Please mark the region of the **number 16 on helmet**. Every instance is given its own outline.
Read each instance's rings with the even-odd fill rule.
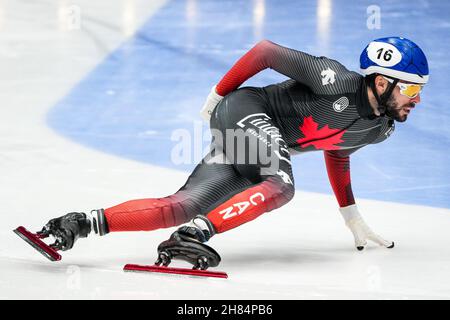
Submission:
[[[364,75],[379,74],[406,82],[410,82],[423,85],[428,82],[429,72],[427,59],[423,51],[413,41],[400,37],[388,37],[374,40],[368,44],[361,54],[360,59],[360,67],[361,71]]]

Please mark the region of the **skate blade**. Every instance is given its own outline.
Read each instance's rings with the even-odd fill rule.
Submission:
[[[123,269],[124,271],[133,272],[149,272],[169,274],[173,274],[204,277],[224,278],[228,278],[228,274],[224,272],[203,270],[198,270],[183,268],[176,268],[160,266],[152,265],[146,265],[126,264]]]
[[[35,249],[51,261],[58,261],[62,258],[60,254],[58,254],[56,250],[52,248],[41,240],[37,235],[29,231],[21,226],[14,230],[13,230],[17,235],[29,244]]]

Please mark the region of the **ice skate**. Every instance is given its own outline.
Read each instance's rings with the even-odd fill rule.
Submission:
[[[170,236],[170,238],[159,245],[157,249],[158,253],[158,258],[153,266],[147,266],[133,265],[129,264],[124,267],[124,271],[142,271],[196,276],[227,278],[227,274],[223,272],[210,271],[206,270],[210,267],[215,267],[219,265],[221,257],[213,248],[203,243],[209,240],[212,230],[206,227],[205,222],[205,218],[200,216],[193,219],[192,226],[182,226]],[[169,266],[174,259],[188,262],[193,266],[192,269],[184,268],[173,268]]]
[[[200,236],[198,234],[200,230],[194,227],[189,227],[185,226],[180,228],[175,232],[171,236],[169,239],[161,243],[158,247],[158,258],[154,265],[160,266],[159,265],[167,266],[171,263],[172,259],[177,259],[186,261],[193,265],[193,269],[205,270],[209,268],[218,266],[221,260],[220,256],[214,249],[198,240]]]

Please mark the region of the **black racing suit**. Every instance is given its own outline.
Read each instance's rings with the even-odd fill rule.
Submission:
[[[369,104],[366,85],[363,77],[357,73],[349,71],[337,61],[322,57],[317,57],[298,51],[280,46],[269,41],[261,41],[241,58],[216,86],[217,93],[226,97],[215,107],[210,124],[213,137],[211,151],[195,169],[183,187],[173,195],[164,198],[133,200],[105,210],[105,217],[110,231],[150,230],[177,225],[189,220],[198,214],[206,215],[218,233],[223,232],[238,226],[287,203],[294,195],[295,190],[290,159],[292,155],[301,152],[323,150],[331,185],[341,208],[355,203],[350,182],[349,154],[364,146],[380,142],[386,139],[394,130],[394,121],[387,117],[376,117]],[[258,72],[270,68],[289,77],[287,81],[261,88],[249,87],[237,89],[243,82]]]

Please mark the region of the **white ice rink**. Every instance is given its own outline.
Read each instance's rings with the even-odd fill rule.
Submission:
[[[132,199],[163,196],[174,193],[184,182],[190,173],[162,168],[113,156],[85,147],[64,138],[47,127],[45,119],[48,110],[103,59],[166,2],[164,1],[80,1],[2,1],[0,5],[0,207],[0,299],[418,299],[450,299],[450,210],[359,199],[359,206],[368,224],[380,235],[395,242],[396,247],[390,250],[371,244],[361,253],[353,247],[353,238],[339,214],[334,196],[298,191],[293,201],[280,209],[262,216],[256,220],[212,239],[210,244],[221,253],[223,261],[219,268],[229,274],[229,279],[202,279],[151,274],[123,273],[122,268],[125,263],[151,264],[156,259],[156,246],[169,236],[173,229],[142,233],[110,234],[103,238],[80,239],[72,251],[62,253],[63,261],[52,263],[41,256],[12,232],[19,224],[35,231],[51,218],[70,212],[110,206]],[[82,7],[82,28],[71,31],[67,11]]]

